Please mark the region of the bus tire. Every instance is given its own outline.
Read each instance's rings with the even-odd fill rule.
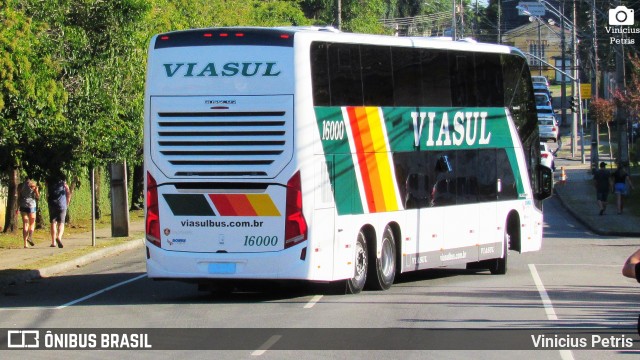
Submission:
[[[507,273],[507,262],[510,236],[505,229],[503,243],[503,257],[493,260],[493,264],[489,269],[491,274],[498,275],[503,275]]]
[[[362,291],[365,285],[367,278],[367,272],[369,259],[366,238],[363,232],[361,230],[358,235],[355,247],[354,276],[352,279],[347,280],[346,287],[347,293],[352,294],[356,294]]]
[[[392,231],[390,227],[386,227],[381,240],[381,253],[379,259],[376,255],[375,261],[371,261],[369,267],[369,274],[374,275],[369,277],[367,286],[373,290],[388,290],[393,284],[396,272],[396,242]],[[370,259],[374,259],[373,255]]]

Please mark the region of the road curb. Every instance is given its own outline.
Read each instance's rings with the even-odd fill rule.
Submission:
[[[14,275],[0,276],[0,288],[9,285],[41,278],[49,277],[69,271],[86,265],[106,257],[113,256],[126,251],[144,247],[144,239],[139,239],[131,240],[119,245],[111,246],[61,263],[38,269],[28,270],[18,273]]]

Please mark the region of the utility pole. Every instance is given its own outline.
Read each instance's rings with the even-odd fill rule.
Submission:
[[[542,51],[541,32],[541,21],[539,20],[537,21],[538,25],[538,37],[537,52],[537,56],[541,58],[543,57]],[[538,61],[538,63],[539,75],[542,76],[542,63]]]
[[[452,0],[452,15],[451,32],[453,41],[457,40],[457,31],[456,26],[457,28],[456,8],[457,7],[456,0]]]
[[[336,20],[337,28],[338,30],[342,30],[341,25],[342,25],[341,16],[341,4],[342,0],[336,0]]]
[[[566,55],[565,36],[565,21],[560,17],[561,29],[561,67],[562,73],[561,80],[562,78],[561,87],[561,117],[563,125],[566,120],[566,76],[564,75],[566,72],[566,63],[565,59]],[[574,131],[571,138],[572,156],[573,158],[574,154],[574,150],[573,145],[575,141],[576,135]],[[562,0],[560,13],[563,17],[565,12],[564,9],[565,2],[566,1]]]
[[[576,4],[572,1],[573,8],[572,9],[573,20],[572,29],[572,70],[571,72],[574,78],[571,84],[571,96],[573,100],[578,99],[579,103],[582,100],[578,98],[577,86],[578,78],[577,64],[576,27]],[[571,148],[572,156],[574,159],[576,155],[575,153],[577,149],[577,141],[578,119],[577,117],[578,109],[572,109],[572,127]]]
[[[618,105],[616,115],[616,121],[618,133],[618,164],[628,169],[629,163],[629,150],[627,124],[627,108]],[[624,48],[622,44],[624,41],[621,41],[616,52],[616,77],[617,89],[621,94],[625,94],[626,90],[624,64]],[[625,34],[621,34],[622,40],[624,40]],[[620,1],[618,1],[616,5],[620,5]]]
[[[591,82],[591,94],[592,100],[598,99],[598,68],[597,35],[597,28],[596,7],[595,0],[592,0],[592,11],[593,51],[593,70]],[[598,169],[599,155],[599,149],[598,124],[592,117],[591,122],[591,162],[590,167],[593,173]]]
[[[580,129],[581,157],[582,164],[585,164],[584,137],[583,117],[582,104],[582,96],[580,86],[580,81],[577,51],[578,51],[577,40],[577,6],[575,2],[573,2],[573,13],[572,36],[573,57],[572,58],[575,89],[574,94],[577,98],[579,103],[578,102],[577,114],[574,114],[574,123],[576,124],[573,128],[575,132],[577,126],[579,125]]]
[[[502,44],[501,31],[501,21],[502,13],[501,2],[503,1],[498,1],[498,16],[497,14],[498,20],[498,35],[497,42],[498,44]]]

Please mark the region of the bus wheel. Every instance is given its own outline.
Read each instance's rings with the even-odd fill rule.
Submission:
[[[394,280],[396,272],[396,249],[395,240],[391,228],[387,227],[384,232],[381,242],[381,256],[370,263],[371,270],[370,274],[375,274],[375,277],[370,277],[368,285],[371,289],[378,290],[386,290],[390,288]]]
[[[498,275],[503,275],[507,273],[507,258],[509,248],[509,244],[510,236],[505,229],[504,235],[503,246],[503,258],[495,259],[493,264],[489,269],[491,274]]]
[[[355,256],[354,277],[348,280],[347,281],[347,292],[351,294],[356,294],[362,291],[366,282],[367,275],[368,259],[367,242],[364,233],[360,230],[355,247]]]

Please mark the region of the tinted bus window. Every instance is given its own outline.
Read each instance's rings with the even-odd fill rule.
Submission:
[[[329,65],[330,97],[330,102],[332,106],[361,106],[363,103],[362,84],[360,64],[360,54],[358,45],[346,44],[330,44],[328,49]]]
[[[475,61],[475,82],[479,96],[477,96],[477,106],[482,107],[504,107],[504,95],[502,67],[499,55],[495,54],[490,54],[478,53],[474,55]]]
[[[364,102],[364,106],[393,106],[394,94],[394,88],[391,61],[391,51],[390,47],[382,46],[360,46],[361,62],[362,66],[362,83]]]
[[[535,102],[533,94],[530,90],[532,88],[530,74],[524,58],[513,55],[502,55],[502,65],[504,77],[504,95],[505,107],[509,108],[513,117],[514,122],[518,130],[520,137],[524,142],[535,133],[537,134],[537,124]]]
[[[477,102],[476,86],[475,79],[475,68],[473,54],[454,52],[450,52],[450,59],[451,87],[452,106],[476,106]]]
[[[448,62],[449,58],[446,50],[440,50],[422,49],[420,50],[422,89],[422,97],[420,100],[422,106],[452,106],[451,95],[452,97],[451,83]]]
[[[420,106],[420,100],[423,98],[422,93],[422,68],[419,50],[408,48],[394,48],[392,51],[393,77],[394,95],[394,106]]]
[[[311,76],[313,91],[313,96],[314,104],[321,106],[326,106],[330,104],[329,80],[327,46],[325,43],[315,42],[311,44],[310,56],[312,76]]]
[[[502,166],[496,162],[496,149],[480,149],[478,152],[478,167],[479,171],[477,171],[478,187],[478,202],[496,201],[497,197],[497,166]]]

